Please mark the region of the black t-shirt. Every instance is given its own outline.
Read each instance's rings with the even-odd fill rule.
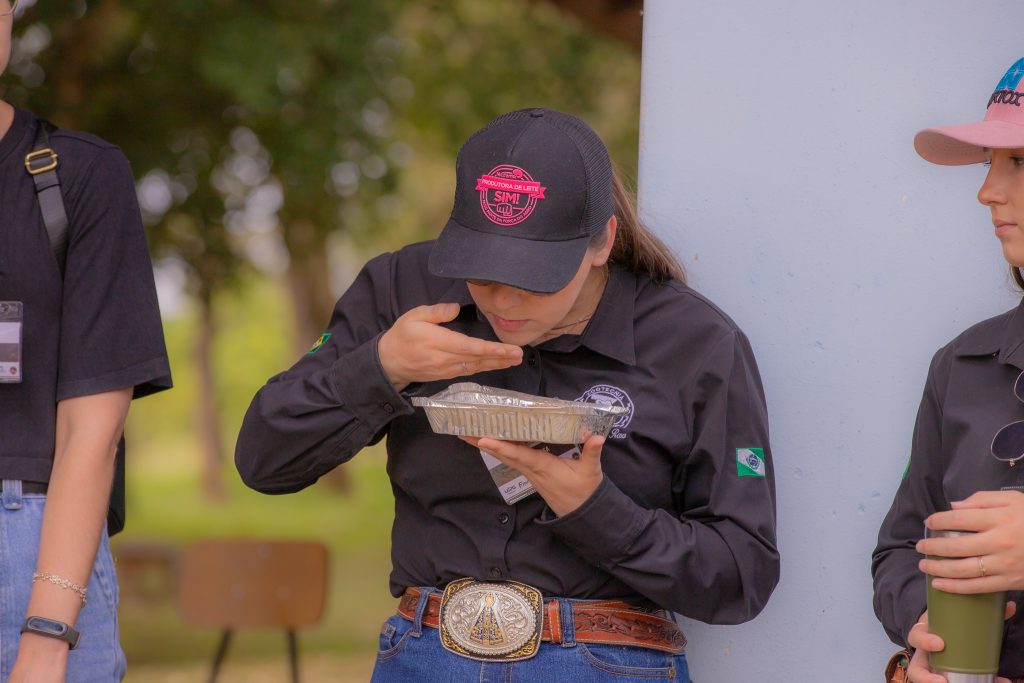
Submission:
[[[133,386],[135,398],[171,387],[171,382],[152,270],[129,164],[118,148],[92,135],[60,130],[50,133],[50,144],[59,157],[58,174],[69,220],[66,270],[63,280],[43,223],[34,185],[22,162],[34,143],[37,119],[28,111],[16,108],[13,126],[0,141],[0,301],[22,302],[24,309],[22,336],[22,383],[0,384],[0,478],[48,482],[54,456],[56,405],[60,400]]]

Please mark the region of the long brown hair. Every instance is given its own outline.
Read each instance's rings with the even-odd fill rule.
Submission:
[[[657,281],[674,279],[682,283],[687,282],[683,266],[663,242],[642,223],[638,216],[633,193],[627,189],[618,172],[612,169],[612,186],[614,210],[617,221],[617,229],[609,260],[609,264],[619,264],[634,272],[647,272]],[[601,249],[606,243],[608,232],[604,230],[596,235],[590,245]]]
[[[1011,265],[1010,270],[1012,277],[1014,281],[1021,290],[1024,291],[1024,275],[1019,267]]]

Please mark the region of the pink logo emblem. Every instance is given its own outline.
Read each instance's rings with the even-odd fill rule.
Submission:
[[[547,188],[541,186],[540,182],[534,181],[531,175],[520,167],[504,164],[495,167],[489,173],[478,178],[476,188],[480,195],[480,206],[487,219],[498,225],[509,226],[517,225],[527,219],[535,209],[537,201],[545,198],[544,193]]]

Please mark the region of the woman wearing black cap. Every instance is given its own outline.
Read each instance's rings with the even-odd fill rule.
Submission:
[[[391,592],[400,599],[398,613],[383,625],[374,681],[489,679],[545,680],[573,672],[582,680],[689,680],[682,635],[667,610],[716,624],[749,621],[762,609],[778,579],[774,493],[763,392],[748,341],[728,317],[686,285],[678,262],[638,221],[631,201],[613,175],[606,149],[595,133],[576,117],[541,108],[504,114],[469,139],[458,155],[454,211],[440,238],[372,259],[338,303],[327,331],[308,355],[257,392],[237,440],[236,463],[247,484],[268,494],[298,491],[385,434],[395,506]],[[618,406],[623,410],[607,438],[591,437],[574,454],[487,439],[458,439],[432,432],[422,411],[412,409],[409,395],[427,396],[466,378],[489,387]],[[498,489],[488,470],[499,461],[523,473],[517,490]]]
[[[916,424],[909,466],[881,529],[873,560],[875,610],[892,641],[915,650],[908,673],[912,683],[940,683],[983,679],[966,674],[937,675],[929,670],[928,653],[944,649],[942,638],[928,631],[925,573],[934,577],[933,588],[952,593],[995,593],[1010,590],[1010,601],[1019,604],[1024,580],[1024,465],[1024,422],[1024,303],[1016,309],[974,325],[937,352],[932,361]],[[990,210],[995,233],[1017,284],[1024,290],[1024,109],[1018,103],[1024,92],[1024,58],[1010,67],[991,96],[983,122],[923,130],[915,137],[915,148],[925,160],[944,165],[987,163],[990,167],[977,199]],[[998,681],[1024,680],[1024,624],[1014,615],[1015,605],[1008,605]],[[923,538],[925,528],[933,530],[978,531],[958,538]],[[923,554],[952,559],[922,559]]]

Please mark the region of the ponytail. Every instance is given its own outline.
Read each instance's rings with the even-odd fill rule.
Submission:
[[[682,283],[686,282],[685,271],[677,259],[663,242],[642,224],[637,212],[633,195],[625,186],[617,172],[612,170],[612,189],[615,215],[617,219],[617,229],[613,246],[609,258],[609,263],[621,265],[634,272],[647,272],[655,281],[664,281],[674,279]],[[601,231],[592,242],[592,246],[600,248],[606,244],[607,231]]]

